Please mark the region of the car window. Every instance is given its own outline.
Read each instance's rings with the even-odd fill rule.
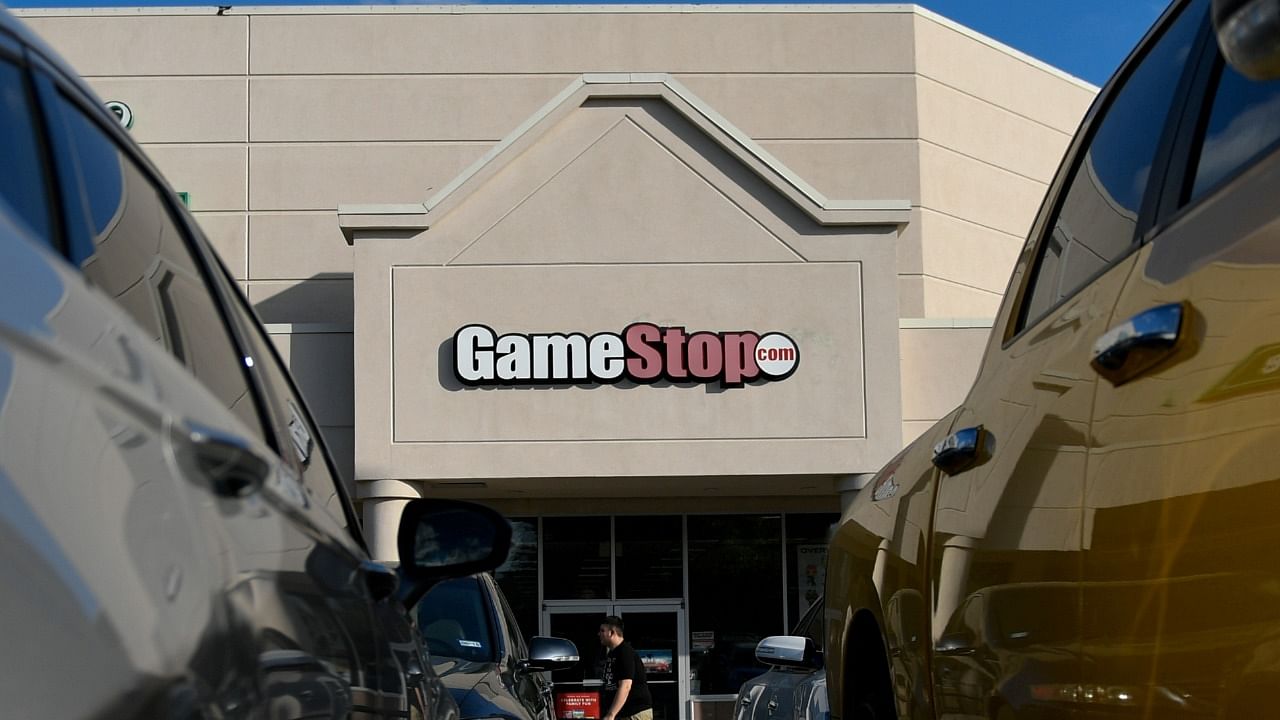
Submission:
[[[1207,2],[1201,1],[1184,10],[1120,86],[1101,118],[1093,123],[1094,132],[1062,194],[1057,213],[1040,245],[1017,330],[1033,323],[1130,250],[1134,243],[1139,215],[1157,149],[1183,71],[1205,17]]]
[[[822,620],[824,604],[823,600],[819,598],[809,609],[799,622],[794,634],[800,636],[809,638],[813,642],[816,649],[823,650],[824,629]]]
[[[477,578],[462,578],[441,583],[432,588],[420,602],[417,608],[418,627],[431,656],[482,662],[495,661],[495,648],[489,612],[489,603]]]
[[[42,159],[33,103],[23,68],[0,55],[0,169],[0,212],[24,225],[32,236],[52,246],[52,229],[47,170]]]
[[[1215,89],[1212,94],[1212,101],[1207,105],[1195,168],[1187,201],[1193,201],[1280,142],[1280,81],[1253,81],[1243,76],[1226,63],[1219,60]]]
[[[98,124],[62,93],[55,93],[51,141],[59,171],[68,238],[68,256],[88,281],[111,298],[262,440],[265,436],[240,352],[232,341],[217,304],[191,252],[181,225],[173,218],[160,190]]]
[[[510,636],[507,650],[511,657],[518,660],[528,659],[528,650],[523,636],[523,632],[517,620],[504,595],[498,590],[496,595],[505,623],[508,627]]]
[[[339,526],[348,530],[356,525],[354,516],[349,516],[350,504],[341,490],[341,481],[321,446],[322,438],[282,361],[241,293],[222,267],[214,278],[231,300],[230,310],[245,330],[244,337],[249,355],[254,358],[268,403],[272,404],[277,436],[281,438],[282,452],[293,456],[309,496]]]

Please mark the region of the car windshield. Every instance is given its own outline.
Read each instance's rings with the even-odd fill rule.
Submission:
[[[483,587],[477,578],[463,578],[440,583],[429,591],[417,607],[418,628],[430,654],[435,657],[454,658],[471,661],[487,662],[495,660],[495,644],[489,607]]]

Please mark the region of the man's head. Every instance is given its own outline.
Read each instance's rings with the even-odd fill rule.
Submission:
[[[601,623],[598,630],[598,637],[601,645],[612,650],[624,641],[624,625],[621,617],[609,615],[605,617]]]

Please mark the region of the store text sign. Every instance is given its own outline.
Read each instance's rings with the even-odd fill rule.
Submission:
[[[465,325],[454,333],[454,372],[459,381],[469,386],[601,383],[615,383],[625,380],[646,384],[659,381],[717,383],[736,388],[748,382],[784,380],[796,371],[799,361],[799,347],[783,332],[687,332],[683,326],[664,327],[649,323],[633,323],[618,334],[605,332],[589,335],[579,332],[544,334],[507,333],[499,336],[491,327],[478,324]]]

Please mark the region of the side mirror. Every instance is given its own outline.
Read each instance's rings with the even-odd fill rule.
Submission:
[[[1280,78],[1280,0],[1212,0],[1212,17],[1219,47],[1224,58],[1240,73],[1253,80],[1266,80]]]
[[[755,651],[756,660],[771,666],[817,669],[822,666],[821,654],[816,648],[812,640],[806,637],[792,636],[771,636],[759,641]]]
[[[465,501],[437,499],[420,499],[410,501],[403,510],[397,537],[401,572],[413,581],[434,581],[470,575],[495,569],[506,560],[510,547],[512,532],[511,524],[498,512],[485,506]]]
[[[946,656],[964,656],[973,655],[976,651],[972,638],[965,633],[949,633],[942,636],[935,647],[935,654]]]
[[[554,637],[536,636],[531,639],[529,647],[529,658],[524,668],[531,671],[556,671],[570,668],[579,663],[580,657],[577,648],[572,641],[562,638]]]

